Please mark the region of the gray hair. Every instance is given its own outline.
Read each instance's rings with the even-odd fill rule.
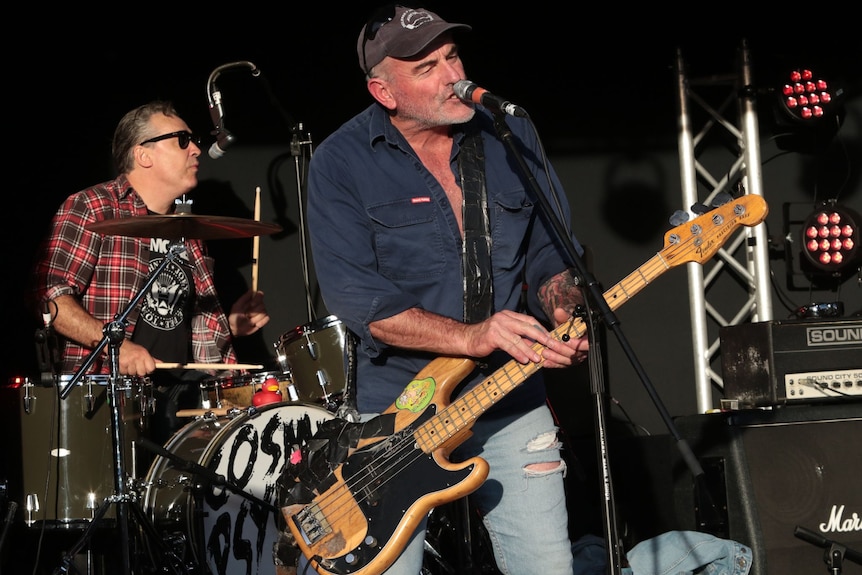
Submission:
[[[154,114],[163,114],[167,116],[179,116],[172,103],[168,101],[156,100],[140,106],[126,113],[116,127],[112,142],[112,155],[114,166],[119,174],[126,174],[134,168],[134,156],[133,151],[135,146],[148,139],[159,135],[150,133],[150,120]]]

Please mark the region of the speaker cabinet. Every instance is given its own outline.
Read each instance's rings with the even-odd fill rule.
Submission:
[[[677,458],[674,464],[674,502],[679,528],[709,532],[748,545],[753,551],[752,575],[812,575],[832,573],[824,557],[825,549],[794,536],[797,525],[857,552],[862,552],[862,406],[858,402],[834,405],[790,406],[769,410],[751,410],[681,417],[676,420],[676,426],[705,470],[702,481],[695,481],[683,461]],[[857,564],[844,560],[845,574],[862,572]]]

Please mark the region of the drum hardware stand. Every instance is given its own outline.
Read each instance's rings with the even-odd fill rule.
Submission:
[[[487,541],[487,533],[483,531],[481,521],[473,517],[473,508],[468,495],[440,507],[436,507],[429,513],[425,539],[423,565],[420,575],[500,575],[493,554]],[[448,545],[454,547],[453,553],[443,546]],[[454,555],[454,560],[446,560]]]
[[[184,239],[171,244],[165,257],[158,267],[150,274],[146,283],[122,313],[117,314],[114,320],[103,327],[104,337],[85,360],[83,364],[60,393],[61,399],[65,400],[78,381],[107,346],[110,366],[110,375],[108,379],[108,396],[110,404],[114,473],[114,494],[103,501],[80,539],[63,558],[61,566],[54,571],[54,575],[68,572],[75,555],[87,545],[97,525],[102,519],[109,506],[115,504],[120,537],[119,544],[121,550],[123,575],[133,574],[131,561],[128,510],[131,509],[135,518],[144,530],[146,535],[156,542],[164,557],[171,557],[171,567],[174,573],[190,573],[190,567],[184,565],[159,537],[153,525],[137,503],[137,495],[128,491],[126,482],[123,456],[124,436],[120,407],[119,378],[119,349],[124,340],[128,316],[152,286],[159,274],[185,250]]]
[[[35,331],[34,338],[38,367],[41,375],[40,382],[44,385],[56,383],[59,376],[62,359],[56,335],[53,328],[53,315],[50,309],[51,304],[56,304],[52,301],[45,304],[42,311],[43,326]]]

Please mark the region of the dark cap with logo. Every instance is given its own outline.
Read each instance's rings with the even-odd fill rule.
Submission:
[[[358,38],[357,49],[360,68],[366,73],[388,56],[395,58],[410,58],[420,53],[442,34],[448,31],[460,29],[471,30],[469,25],[447,22],[433,12],[420,8],[413,8],[397,5],[391,5],[378,11],[363,27]]]

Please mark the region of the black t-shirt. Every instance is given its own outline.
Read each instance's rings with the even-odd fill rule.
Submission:
[[[187,363],[191,358],[191,315],[195,293],[191,266],[187,258],[187,252],[183,251],[160,271],[148,290],[141,299],[140,312],[133,335],[132,340],[148,349],[152,356],[163,362]],[[150,245],[149,273],[152,274],[162,263],[171,245],[167,240],[152,238]]]

